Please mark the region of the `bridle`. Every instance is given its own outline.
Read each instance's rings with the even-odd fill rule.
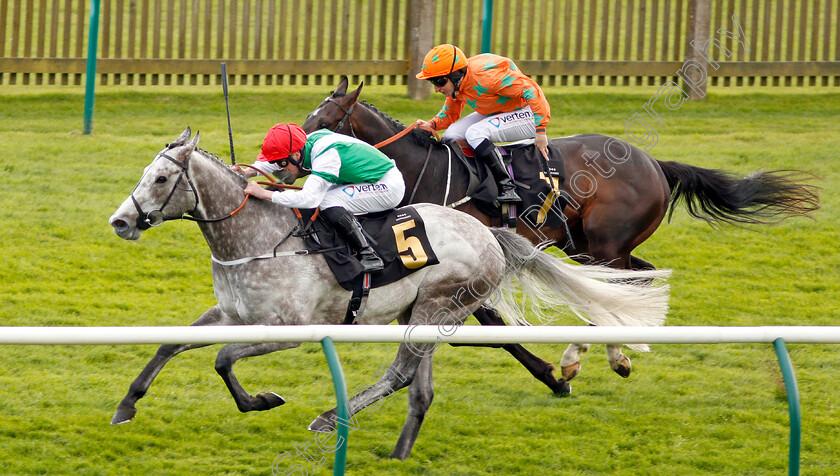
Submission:
[[[355,102],[348,108],[346,108],[337,101],[330,97],[327,101],[331,102],[341,109],[341,111],[345,113],[345,115],[338,123],[334,129],[332,129],[333,132],[337,132],[342,129],[349,119],[357,103]],[[358,138],[356,135],[352,125],[352,121],[349,121],[349,127],[350,133],[354,138]]]
[[[222,221],[233,216],[243,209],[248,200],[251,195],[246,194],[242,203],[234,210],[230,213],[221,217],[209,219],[199,218],[192,216],[195,212],[199,205],[199,195],[189,175],[189,162],[190,156],[189,154],[183,163],[175,159],[161,151],[155,158],[152,163],[162,157],[177,165],[181,170],[170,191],[163,203],[159,208],[146,212],[143,211],[135,197],[134,193],[140,185],[139,183],[132,192],[130,197],[138,213],[138,217],[136,223],[137,228],[143,231],[151,227],[162,225],[163,221],[177,220],[182,219],[206,223]],[[170,200],[178,188],[179,183],[185,176],[195,199],[195,205],[192,210],[178,217],[166,218],[163,213],[163,210]]]
[[[439,142],[440,139],[436,131],[431,128],[419,125],[418,123],[413,123],[402,131],[396,134],[390,138],[373,145],[375,148],[379,149],[401,138],[406,135],[414,129],[418,127],[431,133],[436,137]],[[351,115],[357,103],[355,101],[349,108],[345,108],[342,104],[330,97],[325,100],[332,103],[333,103],[345,113],[345,115],[332,130],[332,132],[339,132],[347,122]],[[353,137],[358,139],[352,126],[352,122],[350,120],[349,125],[350,132]]]
[[[379,149],[396,141],[409,133],[414,129],[418,127],[432,133],[440,142],[440,138],[434,129],[415,122],[397,134],[372,146]],[[340,108],[346,114],[331,131],[337,132],[341,129],[350,117],[357,102],[354,102],[348,109],[330,97],[326,99]],[[432,146],[430,143],[422,169],[409,198],[409,204],[413,200],[428,165],[432,150]],[[449,182],[447,179],[447,186],[443,204],[445,207],[448,196],[449,190]],[[353,129],[351,120],[350,125],[350,131],[354,138],[357,138]],[[451,169],[451,149],[447,146],[450,156],[450,171]]]

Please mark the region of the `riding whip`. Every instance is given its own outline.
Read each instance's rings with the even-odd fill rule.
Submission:
[[[231,165],[235,165],[235,158],[233,141],[231,124],[230,115],[227,74],[226,67],[226,63],[222,61],[221,68],[222,82],[225,100],[226,109],[227,117],[229,138],[229,142],[231,157]]]
[[[551,190],[555,193],[555,197],[559,197],[559,191],[551,176],[548,154],[544,150],[540,150],[546,162],[537,159],[540,164],[545,176],[545,179]]]

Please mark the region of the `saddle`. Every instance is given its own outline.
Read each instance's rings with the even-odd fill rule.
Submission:
[[[527,221],[530,226],[564,227],[563,215],[555,207],[555,190],[562,190],[564,179],[564,166],[559,146],[549,143],[548,147],[550,159],[546,167],[544,156],[533,145],[533,141],[529,140],[509,144],[499,147],[509,171],[517,187],[517,193],[522,199],[522,203],[517,205],[519,218]],[[473,177],[467,193],[482,213],[492,217],[502,217],[502,210],[495,201],[498,194],[497,186],[487,166],[470,154],[472,150],[453,147],[456,155],[467,167]]]
[[[397,209],[357,216],[370,244],[382,259],[385,265],[383,270],[370,274],[369,288],[381,287],[397,281],[425,267],[439,263],[427,236],[423,220],[413,207],[407,206]],[[319,215],[312,224],[311,228],[304,238],[305,244],[310,251],[323,254],[336,279],[344,289],[352,291],[359,286],[362,266],[353,254],[353,250],[342,235],[335,230],[333,226]],[[303,223],[310,222],[315,209],[300,210]]]

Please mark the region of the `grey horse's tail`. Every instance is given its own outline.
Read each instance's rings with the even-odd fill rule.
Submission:
[[[528,311],[542,323],[555,320],[563,308],[567,308],[586,322],[601,326],[659,326],[663,324],[668,310],[669,286],[662,281],[671,274],[669,270],[647,270],[643,271],[623,270],[596,265],[573,265],[542,251],[525,238],[505,229],[490,229],[503,249],[506,266],[505,279],[500,287],[500,301],[494,305],[511,324],[529,324],[524,311]],[[644,351],[648,350],[645,344],[636,344],[628,347]]]

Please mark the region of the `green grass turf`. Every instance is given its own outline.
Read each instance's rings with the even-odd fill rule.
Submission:
[[[436,395],[411,458],[404,462],[387,460],[407,411],[404,390],[387,399],[378,410],[359,414],[359,427],[349,434],[348,474],[781,474],[787,470],[788,411],[783,382],[772,346],[751,344],[655,345],[649,355],[631,352],[635,371],[626,381],[611,372],[600,344],[585,356],[571,398],[557,399],[502,350],[440,347],[435,360]],[[228,158],[228,137],[221,88],[98,88],[93,135],[81,135],[83,94],[71,88],[9,88],[0,91],[0,130],[2,185],[0,189],[0,326],[186,325],[214,303],[208,249],[194,223],[175,222],[149,231],[135,244],[114,236],[106,220],[128,194],[155,153],[188,126],[201,131],[201,147]],[[116,428],[107,424],[121,397],[155,350],[154,346],[5,346],[0,349],[0,474],[269,474],[276,458],[278,473],[299,463],[310,474],[330,474],[333,457],[315,448],[314,435],[304,429],[314,417],[335,404],[331,380],[319,344],[304,344],[299,348],[238,363],[237,374],[248,391],[276,390],[289,402],[267,413],[240,414],[212,366],[218,346],[188,352],[173,359],[139,403],[136,421]],[[837,240],[840,231],[839,94],[833,89],[711,89],[708,99],[663,112],[653,156],[745,174],[757,169],[797,168],[820,175],[822,207],[811,219],[793,219],[774,227],[714,230],[680,210],[636,251],[641,258],[674,271],[669,326],[837,325],[840,317],[840,263]],[[839,468],[840,364],[837,345],[790,345],[803,408],[802,474],[831,475]],[[546,91],[552,106],[551,136],[590,132],[621,135],[625,122],[649,100],[657,88],[551,88]],[[302,123],[331,87],[232,88],[231,111],[238,161],[251,162],[268,127],[281,120]],[[376,370],[392,360],[397,345],[337,344],[351,390],[373,382]],[[366,87],[361,96],[404,123],[434,115],[443,101],[439,96],[418,103],[405,98],[403,87]],[[529,346],[537,354],[557,363],[565,344]],[[307,462],[294,448],[308,443],[311,456],[325,459],[321,468]]]

